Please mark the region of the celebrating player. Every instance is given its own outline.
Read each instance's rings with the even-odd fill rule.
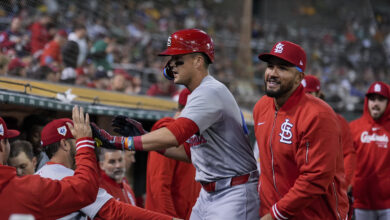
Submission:
[[[184,85],[192,92],[188,97],[187,104],[178,118],[167,126],[141,136],[129,137],[111,136],[103,131],[99,130],[101,138],[111,142],[113,146],[121,149],[150,151],[157,150],[178,151],[185,160],[190,160],[183,147],[175,148],[170,147],[182,145],[186,140],[189,144],[192,162],[196,169],[196,181],[201,182],[202,188],[198,199],[192,210],[190,219],[259,219],[259,201],[257,191],[258,174],[256,164],[248,138],[247,129],[240,110],[233,96],[226,86],[209,75],[208,67],[214,60],[214,45],[210,36],[198,29],[187,29],[175,32],[168,38],[167,49],[158,55],[165,56],[171,56],[164,71],[165,76],[178,84]]]
[[[348,208],[348,203],[343,166],[343,158],[339,126],[334,111],[324,102],[310,95],[305,94],[301,81],[303,77],[306,64],[306,55],[304,51],[299,45],[287,41],[283,41],[275,44],[270,53],[260,54],[259,59],[268,63],[264,76],[266,95],[261,98],[254,107],[253,113],[255,125],[255,133],[259,148],[261,172],[260,181],[260,192],[261,206],[260,213],[262,220],[271,219],[346,219]]]

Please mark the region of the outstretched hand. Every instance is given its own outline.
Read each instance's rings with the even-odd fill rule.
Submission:
[[[142,124],[139,122],[133,119],[129,118],[125,116],[119,115],[120,116],[116,116],[112,121],[112,126],[114,127],[114,131],[121,135],[127,137],[132,136],[139,136],[144,134],[147,133],[143,128]]]
[[[84,118],[84,112],[83,108],[76,105],[76,106],[73,107],[72,114],[73,126],[72,124],[67,122],[67,124],[74,138],[79,139],[79,138],[88,137],[92,137],[92,131],[91,131],[89,115],[90,114],[86,113]]]

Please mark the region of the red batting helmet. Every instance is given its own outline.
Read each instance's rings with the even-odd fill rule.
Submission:
[[[169,56],[176,55],[193,53],[200,52],[206,54],[211,64],[214,60],[214,45],[213,41],[209,35],[205,32],[201,30],[197,29],[183,29],[185,30],[180,30],[174,33],[168,38],[167,45],[167,49],[159,54],[159,56]]]

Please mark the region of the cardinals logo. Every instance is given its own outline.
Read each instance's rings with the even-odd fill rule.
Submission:
[[[292,134],[291,129],[293,126],[294,125],[289,122],[289,119],[286,119],[284,123],[281,126],[281,128],[282,132],[278,135],[281,137],[280,142],[287,144],[291,144],[292,143],[291,139],[293,135]]]
[[[170,36],[167,41],[167,47],[170,47],[171,45],[171,36]]]
[[[283,51],[283,47],[285,46],[281,43],[278,43],[275,47],[274,52],[277,53],[282,53]]]

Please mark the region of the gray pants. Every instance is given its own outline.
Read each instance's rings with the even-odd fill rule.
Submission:
[[[390,209],[374,210],[356,209],[354,210],[355,214],[355,220],[390,220]]]
[[[257,181],[252,181],[244,184],[238,185],[215,192],[210,193],[206,191],[202,188],[199,196],[195,205],[192,210],[190,220],[247,220],[260,219],[259,212],[259,200],[257,188]]]

